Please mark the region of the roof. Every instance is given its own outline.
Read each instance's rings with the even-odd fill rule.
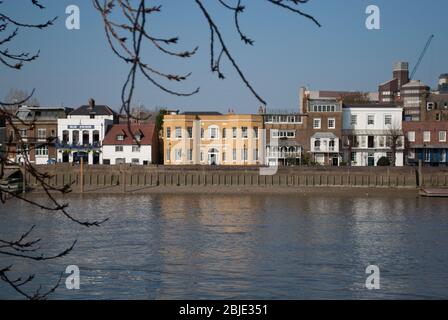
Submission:
[[[190,112],[186,112],[180,113],[183,115],[222,115],[222,113],[213,111],[188,111]]]
[[[426,87],[428,86],[419,80],[412,80],[406,84],[402,86],[402,88],[419,87]]]
[[[152,145],[153,141],[153,137],[155,132],[155,125],[151,123],[145,123],[143,124],[130,124],[131,131],[130,133],[128,124],[116,124],[111,126],[106,135],[103,141],[103,145],[138,145],[134,138],[135,135],[139,133],[142,134],[140,145]],[[117,135],[124,135],[124,139],[119,141],[117,139]]]
[[[313,135],[312,138],[317,139],[324,139],[326,138],[331,139],[335,139],[337,138],[335,134],[330,132],[318,132]]]
[[[366,103],[364,104],[343,104],[343,108],[400,108],[399,106],[394,104],[376,103]]]
[[[90,109],[88,105],[84,105],[76,109],[69,114],[70,116],[77,115],[84,116],[88,116],[92,114],[99,115],[116,115],[116,112],[114,111],[109,107],[105,105],[95,105],[94,104],[93,109]]]
[[[43,121],[47,120],[51,121],[52,120],[57,121],[58,118],[65,118],[67,114],[74,109],[59,107],[61,108],[38,107],[21,106],[17,110],[15,114],[17,118],[23,121],[39,120]],[[15,120],[17,119],[12,119]]]

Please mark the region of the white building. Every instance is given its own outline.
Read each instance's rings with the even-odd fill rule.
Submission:
[[[90,99],[89,105],[84,105],[68,114],[67,119],[58,119],[58,131],[57,162],[79,162],[82,157],[85,164],[102,164],[102,154],[101,149],[102,143],[109,126],[117,122],[118,118],[117,114],[107,106],[103,105],[95,105],[94,99]]]
[[[366,104],[364,105],[344,105],[343,112],[343,144],[346,161],[353,166],[377,166],[379,158],[386,157],[392,162],[395,157],[395,166],[403,166],[404,139],[402,129],[402,117],[403,109],[394,105],[380,104]]]
[[[102,154],[103,160],[103,164],[115,165],[120,164],[146,165],[157,162],[157,143],[158,139],[154,124],[146,123],[144,124],[130,124],[131,132],[129,129],[128,124],[117,124],[112,126],[109,130],[103,142]]]

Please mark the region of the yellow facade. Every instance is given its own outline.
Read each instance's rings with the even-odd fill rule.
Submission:
[[[256,165],[263,164],[264,155],[263,130],[263,117],[258,115],[243,115],[229,114],[225,115],[197,114],[169,114],[164,116],[163,132],[164,156],[164,165]]]

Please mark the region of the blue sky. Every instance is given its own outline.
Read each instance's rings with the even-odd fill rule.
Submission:
[[[245,0],[246,11],[241,17],[241,27],[256,42],[253,47],[243,45],[234,30],[232,14],[216,6],[217,0],[203,0],[206,5],[213,10],[213,15],[221,27],[230,49],[254,87],[267,102],[269,108],[289,109],[298,108],[298,87],[307,85],[312,89],[355,90],[377,90],[378,84],[390,79],[393,63],[401,60],[410,62],[412,68],[431,33],[436,36],[415,78],[435,87],[439,74],[448,72],[448,38],[446,34],[446,14],[448,10],[448,0],[419,1],[415,0],[313,0],[302,6],[302,10],[315,16],[323,26],[319,29],[311,21],[278,8],[262,0]],[[36,98],[45,106],[79,106],[92,97],[98,102],[118,109],[120,102],[120,92],[128,67],[112,54],[105,40],[101,19],[89,0],[40,0],[48,8],[44,11],[34,10],[26,1],[7,0],[0,7],[16,19],[38,21],[59,15],[57,23],[47,31],[23,31],[10,48],[41,49],[41,57],[35,62],[25,65],[22,71],[12,71],[0,65],[0,97],[4,97],[12,87],[30,91],[36,88]],[[172,83],[171,88],[185,91],[200,87],[200,93],[192,97],[179,98],[160,91],[142,78],[138,79],[135,103],[143,104],[149,108],[162,107],[179,108],[183,110],[215,110],[225,112],[230,107],[241,113],[254,113],[260,104],[243,84],[228,63],[223,63],[223,70],[227,78],[222,81],[209,71],[209,28],[193,0],[160,0],[163,11],[152,20],[150,28],[155,35],[180,37],[178,48],[184,50],[199,46],[198,54],[189,60],[163,56],[149,47],[145,51],[146,61],[166,72],[193,72],[191,78],[183,84]],[[65,28],[65,8],[71,4],[79,5],[81,12],[81,30],[70,31]],[[381,8],[381,30],[370,31],[365,28],[365,9],[371,3]]]

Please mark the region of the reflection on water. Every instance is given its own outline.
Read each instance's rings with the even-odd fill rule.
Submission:
[[[0,207],[0,233],[3,238],[13,238],[32,224],[37,224],[35,237],[43,237],[43,249],[53,252],[69,246],[74,239],[79,239],[75,251],[65,258],[47,263],[9,260],[0,255],[0,267],[13,262],[17,271],[39,275],[34,285],[50,286],[67,265],[74,264],[81,268],[81,290],[69,291],[63,286],[51,297],[57,299],[83,299],[94,298],[129,299],[283,299],[334,298],[338,299],[379,298],[448,298],[448,226],[447,199],[422,199],[412,194],[370,195],[353,193],[347,194],[272,195],[163,195],[67,197],[73,215],[87,219],[111,218],[102,228],[85,228],[75,225],[53,213],[44,212],[18,201],[12,201]],[[371,264],[379,265],[381,272],[381,289],[375,292],[365,289],[365,268]],[[0,298],[14,298],[18,296],[0,282]]]

